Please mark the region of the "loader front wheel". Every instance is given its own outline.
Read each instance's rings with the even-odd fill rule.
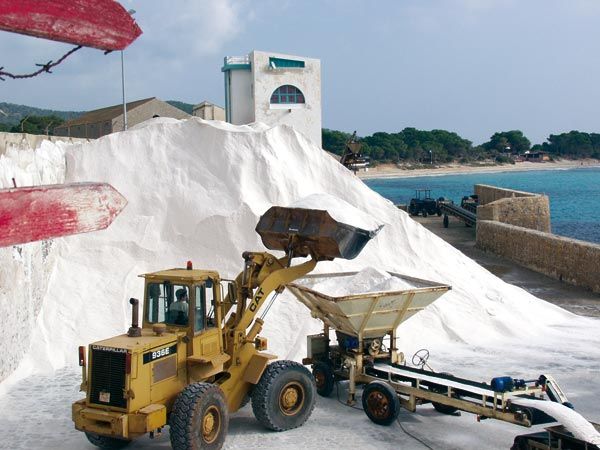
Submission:
[[[310,372],[302,365],[293,361],[281,360],[268,365],[258,383],[252,391],[252,408],[255,416],[260,423],[267,428],[276,431],[283,431],[303,425],[310,416],[314,408],[315,402],[315,382]]]
[[[132,442],[130,440],[126,440],[114,438],[113,437],[103,436],[91,433],[85,432],[85,434],[89,442],[98,447],[102,449],[111,450],[121,449],[125,447]]]
[[[173,450],[203,449],[212,450],[220,449],[224,443],[227,432],[229,419],[228,410],[223,392],[218,386],[210,383],[194,383],[186,387],[179,395],[174,403],[169,422],[171,443]]]
[[[364,388],[362,395],[362,406],[367,416],[375,423],[379,425],[389,425],[393,423],[398,416],[400,409],[400,402],[397,394],[387,383],[380,381],[373,381]]]

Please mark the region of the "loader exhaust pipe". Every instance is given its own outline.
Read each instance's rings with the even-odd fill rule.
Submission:
[[[141,337],[141,329],[139,326],[139,300],[131,297],[129,301],[132,306],[132,325],[129,329],[127,335],[130,337]]]

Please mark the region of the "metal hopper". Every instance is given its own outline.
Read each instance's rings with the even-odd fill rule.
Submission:
[[[332,218],[327,211],[310,209],[273,206],[262,215],[256,227],[256,231],[261,237],[263,243],[268,249],[292,252],[292,257],[300,257],[311,256],[318,261],[337,258],[352,259],[356,257],[367,243],[379,230],[369,231],[339,222]]]
[[[314,290],[309,287],[327,279],[338,278],[340,285],[358,272],[339,273],[309,275],[286,286],[297,298],[301,302],[311,310],[313,316],[321,320],[331,328],[362,339],[380,337],[397,328],[400,324],[432,303],[451,288],[450,286],[389,272],[389,274],[402,280],[414,287],[396,291],[360,293],[336,297],[329,296]]]

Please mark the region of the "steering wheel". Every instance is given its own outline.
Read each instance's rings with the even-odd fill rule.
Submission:
[[[419,350],[412,356],[412,359],[411,361],[414,366],[420,366],[421,369],[426,365],[430,355],[429,350],[428,350],[424,348]]]

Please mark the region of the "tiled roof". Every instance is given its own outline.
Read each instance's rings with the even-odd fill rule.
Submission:
[[[88,112],[80,117],[64,123],[58,128],[71,127],[73,126],[93,123],[97,123],[111,120],[123,114],[123,105],[121,104],[116,105]],[[155,99],[155,97],[152,97],[128,103],[127,104],[127,111],[130,111],[137,107]]]

